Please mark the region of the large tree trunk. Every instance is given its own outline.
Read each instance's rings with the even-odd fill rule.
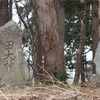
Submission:
[[[0,26],[3,26],[8,20],[8,0],[0,0]]]
[[[39,80],[39,81],[43,79],[43,69],[40,68],[43,66],[42,59],[42,51],[41,38],[40,34],[37,28],[38,33],[37,31],[37,35],[36,40],[37,38],[36,45],[36,67],[35,65],[36,69],[35,76],[34,77]]]
[[[87,18],[89,13],[90,5],[86,5],[84,9],[83,18],[81,29],[81,33],[80,40],[79,49],[78,49],[76,62],[75,69],[75,75],[74,79],[73,84],[78,84],[81,73],[82,73],[83,76],[83,74],[84,70],[83,72],[84,65],[82,65],[82,61],[84,52],[85,41],[86,37],[86,28]]]
[[[98,21],[98,2],[97,4],[98,1],[97,0],[93,0],[93,7],[92,5],[93,9],[93,13],[94,12],[92,16],[92,40],[93,38],[92,44],[93,58],[94,60],[96,50],[99,40],[99,33],[98,24],[99,26]],[[93,63],[93,74],[96,74],[96,66],[94,62]]]
[[[66,72],[64,56],[64,12],[63,7],[62,9],[58,2],[55,2],[55,0],[37,0],[37,10],[38,18],[39,32],[41,39],[40,38],[41,42],[41,45],[42,49],[41,49],[43,60],[44,60],[42,68],[43,72],[42,74],[46,75],[44,70],[46,70],[51,76],[53,76],[51,75],[56,76],[60,75],[61,72]]]
[[[99,29],[98,28],[99,32],[99,40],[100,38],[100,0],[98,0],[99,7],[98,8],[98,27]]]

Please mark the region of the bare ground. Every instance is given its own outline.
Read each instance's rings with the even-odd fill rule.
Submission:
[[[95,88],[97,87],[92,84],[88,83],[83,83],[85,84],[80,84],[79,86],[75,86],[66,84],[50,85],[42,84],[34,86],[2,86],[0,89],[0,100],[100,100],[100,88]]]

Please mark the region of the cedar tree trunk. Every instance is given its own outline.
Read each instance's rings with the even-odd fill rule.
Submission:
[[[78,84],[80,78],[81,72],[83,73],[83,71],[82,71],[84,66],[83,64],[82,66],[82,62],[84,51],[85,42],[86,36],[86,28],[87,18],[89,13],[90,5],[86,5],[84,9],[83,18],[82,24],[81,27],[81,33],[80,40],[79,49],[78,49],[76,62],[75,69],[75,75],[74,79],[73,84]]]
[[[42,68],[43,72],[42,74],[45,75],[49,76],[46,72],[45,74],[46,70],[51,76],[55,76],[55,77],[59,76],[62,72],[66,72],[65,64],[64,53],[64,10],[59,4],[56,0],[37,0],[37,12],[38,18],[39,32],[41,43],[41,48],[43,64]]]
[[[94,60],[96,50],[99,40],[99,33],[98,24],[99,26],[98,21],[98,1],[97,0],[93,0],[93,6],[92,4],[94,14],[93,12],[92,16],[92,37],[93,35],[92,40],[93,38],[92,44],[93,58]],[[96,74],[96,66],[94,62],[93,63],[93,70],[92,68],[93,74]]]

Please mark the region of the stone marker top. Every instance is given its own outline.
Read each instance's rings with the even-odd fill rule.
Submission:
[[[7,34],[12,31],[11,30],[14,31],[11,35],[14,35],[15,33],[14,34],[15,30],[16,30],[17,34],[16,34],[18,37],[22,38],[21,34],[22,34],[22,31],[21,29],[15,21],[12,20],[5,24],[4,26],[0,27],[0,32],[4,32],[6,30],[8,31],[6,32]],[[16,30],[16,28],[18,29]],[[10,34],[9,35],[10,35]],[[20,36],[21,36],[21,37]]]
[[[13,26],[15,26],[20,28],[18,29],[22,29],[17,25],[15,21],[11,20],[12,21],[7,22],[5,25],[0,27],[1,28],[3,29],[3,27],[6,28]],[[11,27],[13,28],[15,27]]]

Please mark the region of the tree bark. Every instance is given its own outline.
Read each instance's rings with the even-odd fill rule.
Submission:
[[[82,55],[81,66],[81,82],[85,82],[85,74],[84,61],[84,57]]]
[[[40,34],[37,28],[38,33],[37,31],[37,35],[36,39],[37,37],[36,46],[36,64],[35,68],[36,66],[35,78],[39,80],[39,81],[43,79],[43,69],[41,67],[43,66],[42,57],[42,51],[41,38]]]
[[[98,24],[99,32],[99,40],[100,38],[100,0],[98,0],[99,7],[98,8],[98,23],[99,25]]]
[[[84,66],[83,64],[82,66],[82,62],[84,51],[85,42],[86,36],[86,28],[87,18],[89,13],[90,5],[86,5],[84,9],[83,18],[82,24],[81,27],[81,33],[80,40],[79,49],[78,49],[76,62],[75,69],[75,75],[74,79],[73,84],[76,84],[74,85],[78,84],[81,73],[81,71],[83,74],[83,71],[82,71]]]
[[[3,26],[7,21],[8,23],[8,0],[0,0],[0,26]]]
[[[43,70],[46,70],[51,76],[55,76],[55,77],[60,75],[61,72],[66,72],[64,56],[64,9],[62,8],[61,7],[58,2],[55,1],[57,0],[37,0],[37,10],[38,18],[39,32],[41,39],[40,38],[41,42],[41,44],[42,50],[41,48],[42,55],[44,62],[42,67],[43,71],[42,75],[43,74],[46,75],[45,71]]]
[[[96,50],[99,40],[99,33],[98,24],[99,26],[98,21],[98,6],[97,2],[99,2],[97,0],[93,0],[93,4],[92,5],[94,14],[93,12],[92,17],[92,40],[93,38],[92,44],[93,58],[94,60]],[[94,62],[93,61],[93,66],[92,70],[93,74],[96,74],[96,66]]]
[[[13,0],[9,0],[8,4],[9,2],[8,13],[8,20],[12,20],[12,8]]]

